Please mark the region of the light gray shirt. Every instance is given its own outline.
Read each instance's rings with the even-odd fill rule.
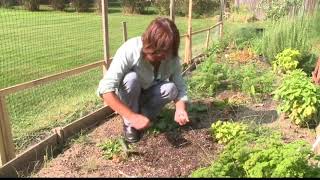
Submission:
[[[161,62],[158,72],[156,76],[154,74],[154,68],[148,61],[144,60],[141,54],[143,45],[141,37],[136,37],[128,40],[119,48],[114,56],[109,68],[102,80],[100,80],[99,86],[97,92],[100,97],[103,93],[111,92],[115,92],[118,88],[124,77],[128,72],[132,71],[136,72],[141,85],[143,89],[147,89],[153,85],[156,80],[165,81],[169,81],[173,82],[176,86],[178,90],[178,95],[176,100],[188,101],[188,100],[185,82],[181,74],[181,66],[179,57],[172,57],[162,61]]]

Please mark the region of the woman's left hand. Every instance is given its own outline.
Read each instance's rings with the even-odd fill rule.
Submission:
[[[188,115],[186,111],[184,110],[180,110],[178,108],[175,112],[175,121],[181,126],[182,126],[188,123],[189,121]]]

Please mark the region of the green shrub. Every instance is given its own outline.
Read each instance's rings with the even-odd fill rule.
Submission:
[[[209,58],[204,62],[200,64],[198,68],[193,74],[191,78],[187,80],[188,90],[190,94],[194,97],[210,97],[214,95],[216,91],[220,88],[222,84],[221,82],[227,78],[227,75],[228,69],[226,65],[215,63],[214,62],[215,56],[212,56]]]
[[[60,10],[60,11],[64,10],[66,6],[65,5],[65,0],[50,0],[50,3],[51,5],[54,10]]]
[[[219,9],[220,5],[220,1],[218,0],[195,0],[197,1],[193,1],[193,13],[192,15],[194,18],[202,16],[207,16],[212,15],[215,11]],[[162,15],[169,15],[170,11],[170,1],[168,0],[155,0],[153,4],[156,8],[159,14]],[[176,15],[180,15],[184,16],[188,15],[189,0],[176,0],[175,3],[175,11]]]
[[[153,5],[156,9],[159,15],[169,15],[170,13],[170,1],[164,0],[155,0],[153,3]],[[177,11],[177,8],[176,9]]]
[[[40,6],[40,0],[22,0],[22,2],[25,8],[30,11],[38,11]]]
[[[305,54],[301,55],[301,57],[298,65],[297,68],[302,69],[303,69],[303,71],[310,75],[311,75],[312,71],[314,71],[316,63],[318,58],[316,54],[312,53],[307,53],[309,54]]]
[[[276,144],[269,148],[264,148],[263,146],[250,155],[249,159],[244,163],[243,167],[246,172],[248,177],[254,177],[258,178],[269,177],[275,178],[280,177],[297,177],[301,178],[306,177],[312,177],[316,174],[315,169],[317,168],[310,167],[309,162],[309,158],[312,154],[310,148],[305,141],[297,141],[292,143],[286,144]]]
[[[146,11],[144,10],[151,5],[149,1],[143,0],[122,0],[121,3],[123,13],[128,14],[142,14]]]
[[[310,163],[311,160],[315,161],[315,157],[309,146],[306,142],[298,141],[286,144],[282,141],[280,133],[275,132],[269,129],[260,127],[256,128],[246,129],[248,131],[237,136],[227,144],[224,150],[215,161],[208,167],[203,167],[198,169],[191,174],[191,177],[201,178],[199,177],[208,178],[221,177],[244,178],[248,178],[261,177],[265,178],[278,177],[319,177],[319,168],[315,165]]]
[[[301,8],[303,4],[302,5],[303,0],[271,0],[267,1],[260,1],[259,5],[258,7],[264,11],[265,13],[266,11],[266,17],[273,20],[277,20],[284,16],[288,15],[293,8],[296,9],[296,10],[293,15],[297,13],[300,8]]]
[[[248,130],[248,126],[242,123],[223,122],[219,120],[218,121],[212,124],[211,127],[211,131],[215,139],[217,139],[219,144],[226,144],[238,137],[245,134]]]
[[[252,42],[254,38],[255,39],[258,34],[257,33],[256,27],[252,27],[248,26],[249,27],[245,27],[241,28],[234,32],[234,39],[235,45],[236,45],[238,49],[242,49],[251,45],[251,40]]]
[[[88,12],[91,6],[91,2],[87,0],[71,0],[72,7],[74,7],[77,12]]]
[[[275,58],[276,55],[284,50],[289,48],[297,50],[301,53],[302,56],[308,54],[311,48],[310,39],[310,31],[311,21],[304,17],[298,17],[296,18],[283,18],[278,21],[273,22],[271,26],[267,27],[261,39],[261,53],[265,56],[271,61]]]
[[[192,77],[188,78],[187,82],[189,94],[192,94],[193,97],[211,97],[219,90],[224,88],[225,89],[239,90],[249,95],[253,98],[259,98],[266,94],[271,93],[274,87],[273,84],[275,80],[274,74],[270,71],[259,68],[254,64],[245,65],[238,68],[235,68],[223,63],[214,63],[215,57],[216,56],[212,55],[206,60],[198,66],[198,69],[194,71]],[[220,46],[218,46],[211,51],[220,51]]]
[[[286,73],[288,72],[296,69],[299,62],[300,57],[301,59],[301,55],[298,50],[286,49],[285,50],[277,55],[275,60],[271,62],[274,70],[275,71],[279,73]]]
[[[258,67],[254,64],[250,64],[242,66],[238,69],[234,69],[228,74],[228,78],[231,83],[230,84],[231,89],[238,90],[247,94],[254,98],[258,98],[273,91],[273,84],[275,80],[274,74],[270,71],[267,69],[265,70]]]
[[[301,70],[295,70],[286,75],[281,85],[276,89],[274,98],[281,101],[277,111],[281,112],[286,113],[292,121],[296,124],[300,126],[313,125],[317,124],[319,121],[320,99],[320,88],[315,85],[311,82],[311,78],[306,75],[306,73]]]
[[[220,0],[195,0],[197,1],[193,1],[193,12],[192,16],[197,18],[198,17],[203,16],[207,16],[211,15],[220,8]],[[189,5],[188,0],[183,2],[185,2],[185,9],[186,15],[188,12],[188,7]]]
[[[16,1],[14,0],[0,0],[0,7],[9,8],[16,4]]]

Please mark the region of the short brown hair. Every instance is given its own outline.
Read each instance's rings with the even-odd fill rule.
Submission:
[[[180,38],[179,31],[176,26],[174,22],[168,18],[158,17],[151,22],[146,30],[142,35],[143,49],[142,51],[144,55],[152,54],[156,54],[159,52],[169,53],[170,51],[173,56],[178,56],[178,51],[180,43]]]

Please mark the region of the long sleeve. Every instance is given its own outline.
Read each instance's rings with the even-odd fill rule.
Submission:
[[[178,95],[176,100],[188,101],[187,90],[186,86],[185,81],[182,76],[181,71],[181,69],[180,58],[176,58],[175,60],[173,73],[171,77],[170,76],[170,81],[172,81],[176,86],[178,90]]]
[[[120,47],[117,51],[113,59],[107,72],[104,76],[102,80],[100,80],[98,88],[97,93],[100,96],[105,93],[115,91],[119,86],[121,81],[125,75],[125,74],[129,72],[133,66],[135,61],[139,56],[140,51],[137,51],[137,42],[136,38],[134,39],[129,40]]]

